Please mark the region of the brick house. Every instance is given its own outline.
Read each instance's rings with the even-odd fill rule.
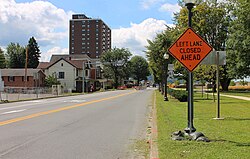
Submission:
[[[23,68],[21,69],[0,69],[2,77],[2,81],[4,81],[4,86],[7,87],[44,87],[44,81],[46,76],[45,75],[41,69],[34,69],[28,68],[27,71],[27,80],[25,83],[25,69]]]

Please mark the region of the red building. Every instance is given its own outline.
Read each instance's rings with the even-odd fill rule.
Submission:
[[[27,80],[25,80],[25,69],[0,69],[2,78],[2,81],[4,81],[4,86],[7,87],[44,87],[45,75],[41,70],[42,69],[27,69],[27,75],[26,73]]]

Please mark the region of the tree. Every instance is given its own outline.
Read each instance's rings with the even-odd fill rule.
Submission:
[[[52,85],[59,85],[60,84],[60,80],[59,82],[56,77],[51,75],[50,75],[46,77],[45,80],[45,86],[48,87],[52,87]]]
[[[40,52],[39,47],[34,37],[31,37],[29,40],[28,47],[27,45],[28,49],[28,68],[37,68],[37,67],[39,63]]]
[[[250,13],[250,5],[249,0],[230,0],[233,11],[231,12],[232,20],[229,30],[229,38],[227,41],[227,62],[229,67],[229,71],[230,75],[234,77],[234,78],[241,79],[245,77],[250,76]]]
[[[192,24],[192,28],[200,35],[217,51],[226,51],[226,41],[228,37],[228,29],[230,21],[229,10],[224,3],[217,3],[217,1],[211,0],[206,0],[203,2],[201,1],[193,10]],[[186,8],[182,8],[180,12],[175,15],[175,19],[176,29],[183,32],[187,28],[188,22],[188,12]],[[232,78],[228,72],[228,66],[220,66],[220,82],[223,90],[228,90],[228,87]],[[211,70],[209,66],[198,67],[195,71],[195,73],[202,73],[202,71],[207,72],[204,74],[210,74],[212,79],[215,79],[215,70]],[[197,77],[202,77],[198,75]],[[211,80],[214,82],[216,81]]]
[[[109,75],[106,74],[106,77],[112,77],[114,81],[114,85],[116,89],[117,88],[119,84],[119,78],[120,80],[125,76],[125,72],[128,64],[128,61],[131,55],[132,55],[128,49],[122,48],[114,48],[110,50],[109,50],[102,54],[101,59],[101,61],[104,66],[104,71],[107,70],[111,74]]]
[[[6,62],[4,53],[2,49],[0,47],[0,67],[1,69],[6,67]]]
[[[174,59],[171,55],[167,62],[164,58],[164,54],[169,52],[166,50],[170,47],[173,42],[173,38],[175,38],[174,28],[166,27],[166,30],[163,32],[159,34],[151,41],[152,40],[147,40],[148,42],[148,46],[145,47],[147,48],[146,55],[149,62],[149,67],[152,74],[154,78],[154,82],[157,83],[159,83],[162,87],[166,77],[166,73],[167,63],[171,63],[175,60]]]
[[[143,57],[139,56],[135,56],[130,60],[131,64],[131,69],[132,77],[137,80],[137,83],[138,85],[141,80],[146,80],[148,75],[150,75],[149,69],[148,66],[148,62]]]
[[[21,46],[17,43],[18,44],[13,43],[10,43],[7,47],[7,67],[10,68],[24,68],[25,66],[25,56],[26,58],[25,52],[25,48]]]

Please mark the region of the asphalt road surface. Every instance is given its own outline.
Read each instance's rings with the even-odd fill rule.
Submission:
[[[144,133],[147,126],[147,120],[149,112],[149,106],[151,102],[153,90],[151,89],[137,91],[133,90],[114,91],[84,95],[65,97],[12,103],[0,104],[0,159],[115,159],[132,158],[129,146]]]

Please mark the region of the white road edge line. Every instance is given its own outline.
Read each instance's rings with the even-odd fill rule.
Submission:
[[[27,109],[24,109],[20,110],[15,110],[2,113],[0,114],[2,115],[14,113],[25,111]]]

